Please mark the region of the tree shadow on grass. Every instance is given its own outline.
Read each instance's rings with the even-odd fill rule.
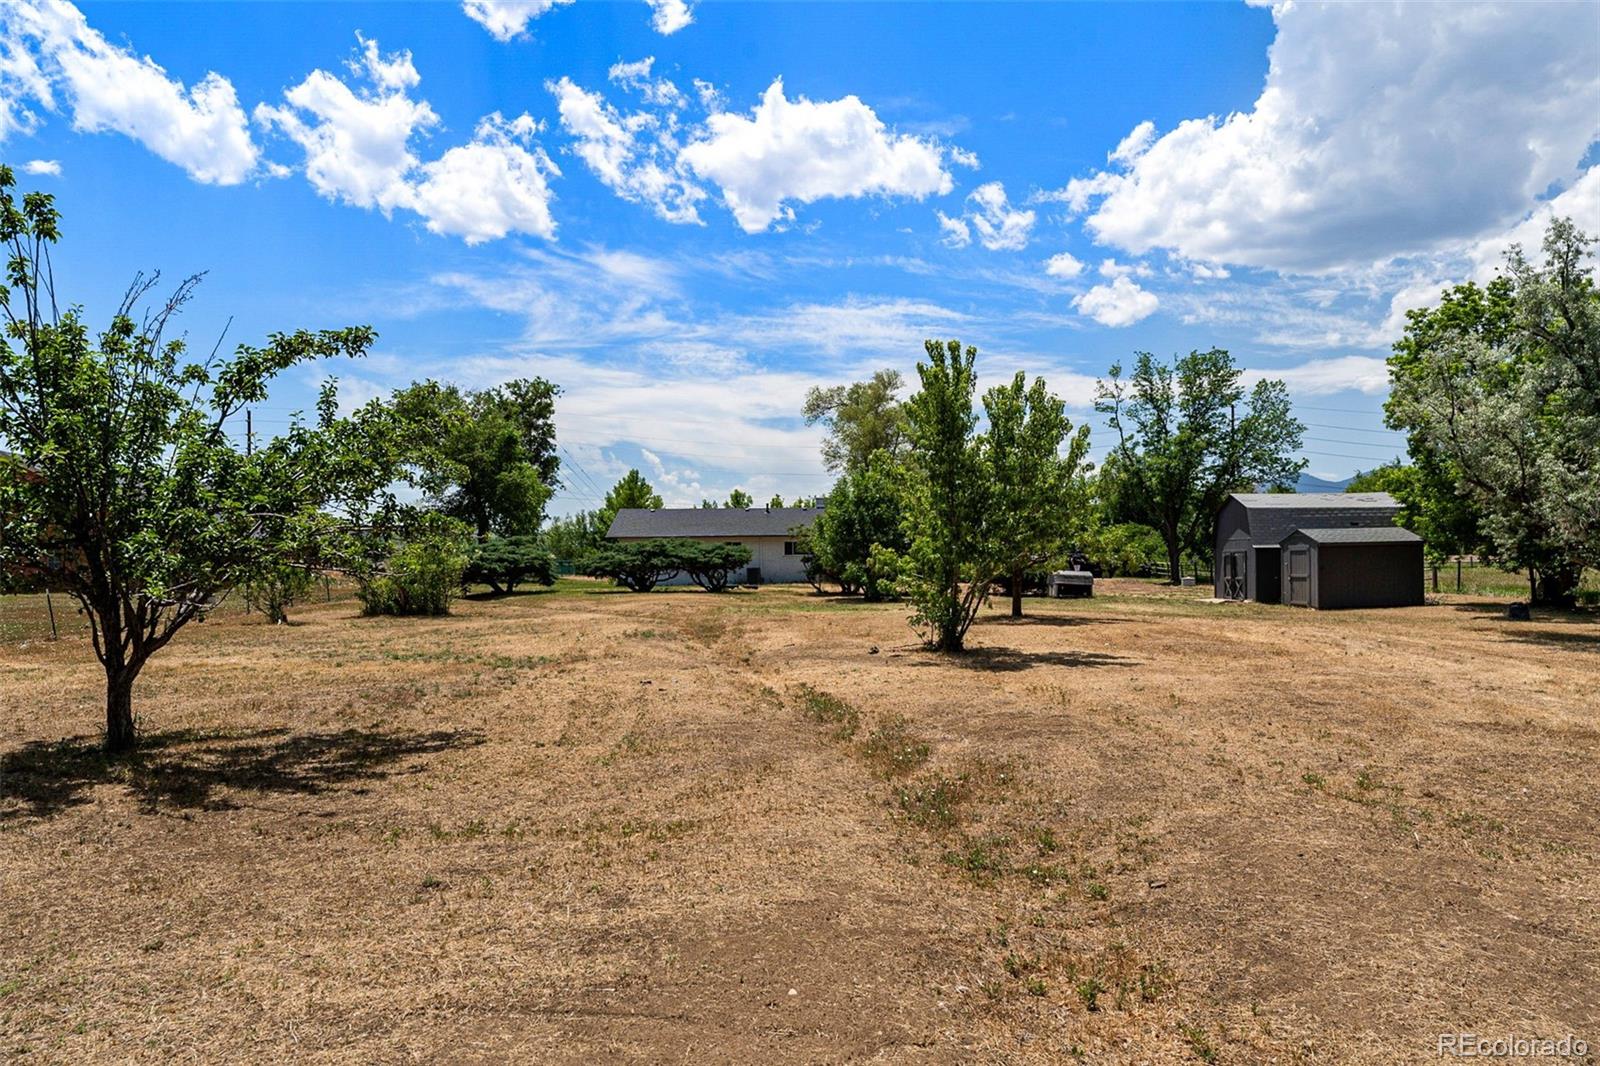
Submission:
[[[941,655],[931,652],[915,661],[915,666],[945,666],[993,672],[1015,672],[1042,666],[1052,666],[1074,668],[1119,666],[1128,667],[1138,666],[1141,661],[1111,654],[1087,651],[1061,650],[1030,652],[1008,647],[988,646],[968,649],[958,654]]]
[[[1076,626],[1126,623],[1130,619],[1114,616],[1092,616],[1077,614],[1051,614],[1039,613],[1017,618],[1013,618],[1008,615],[984,618],[978,623],[983,626],[1038,626],[1071,627]]]
[[[229,810],[240,806],[229,794],[243,791],[314,796],[348,784],[374,781],[400,773],[421,772],[421,764],[395,765],[406,759],[484,743],[481,732],[458,730],[411,733],[348,729],[336,732],[296,733],[278,728],[246,731],[180,730],[146,734],[132,754],[109,756],[101,750],[99,737],[32,742],[0,756],[0,821],[27,813],[42,818],[90,801],[90,791],[103,784],[124,784],[147,812],[162,808]]]
[[[1586,630],[1572,631],[1553,631],[1534,628],[1524,629],[1509,629],[1501,635],[1508,641],[1533,645],[1543,645],[1580,651],[1600,652],[1600,627],[1593,627]],[[1525,626],[1529,623],[1514,623],[1518,626]]]

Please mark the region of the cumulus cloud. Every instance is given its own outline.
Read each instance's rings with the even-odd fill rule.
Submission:
[[[827,198],[902,196],[917,199],[949,192],[953,184],[940,147],[933,141],[890,131],[870,107],[853,95],[835,101],[815,102],[801,96],[791,101],[785,96],[782,79],[774,80],[750,115],[723,112],[711,114],[701,135],[683,148],[679,158],[693,173],[716,184],[738,223],[746,232],[757,233],[794,218],[791,201],[804,204]]]
[[[667,35],[675,33],[691,24],[693,20],[692,10],[686,0],[647,0],[652,12],[652,25],[660,34]]]
[[[466,15],[479,23],[494,37],[502,42],[509,41],[525,33],[529,24],[558,6],[573,2],[573,0],[462,0],[462,10]]]
[[[676,115],[669,110],[662,113],[643,111],[625,115],[594,92],[588,91],[564,77],[545,86],[556,98],[561,128],[574,139],[572,150],[602,182],[624,199],[649,205],[665,221],[697,224],[700,220],[696,204],[707,195],[677,163]],[[646,92],[658,100],[670,95],[649,79],[649,66],[646,60],[641,74],[637,66],[620,65],[612,69],[613,80],[643,85]]]
[[[107,41],[74,6],[61,0],[21,0],[0,7],[0,138],[14,131],[32,129],[38,120],[33,106],[53,111],[58,105],[57,92],[70,108],[73,127],[82,132],[117,132],[138,141],[158,156],[182,168],[194,179],[204,183],[225,185],[241,183],[255,169],[259,155],[232,83],[213,71],[190,88],[170,76],[153,59]]]
[[[409,51],[382,57],[375,42],[362,40],[362,57],[351,64],[354,73],[369,84],[354,89],[329,71],[315,70],[299,84],[286,91],[283,106],[257,105],[256,121],[279,130],[305,151],[305,176],[320,195],[332,200],[388,213],[397,207],[412,208],[416,199],[408,177],[420,162],[410,149],[413,136],[438,124],[438,117],[426,100],[413,100],[407,92],[419,82]]]
[[[421,167],[422,176],[415,188],[415,210],[423,216],[430,232],[462,237],[469,246],[503,237],[514,231],[554,239],[556,227],[549,204],[553,198],[546,175],[559,175],[559,169],[531,139],[540,129],[527,113],[508,121],[497,111],[481,121],[471,143],[448,150],[442,157]]]
[[[421,82],[409,50],[384,55],[376,42],[359,37],[360,53],[348,63],[355,86],[327,71],[316,70],[285,93],[282,105],[258,105],[256,121],[280,132],[304,151],[304,176],[325,199],[391,214],[397,208],[417,213],[431,233],[461,237],[469,246],[517,232],[553,239],[556,231],[549,178],[561,172],[535,140],[543,127],[526,113],[509,120],[498,111],[480,121],[470,142],[450,148],[434,160],[425,162],[414,151],[414,139],[436,127],[439,120],[429,103],[410,94]]]
[[[957,248],[969,244],[975,231],[980,243],[989,250],[1020,250],[1027,246],[1037,215],[1033,210],[1018,210],[1011,207],[1002,182],[990,182],[979,186],[967,197],[965,213],[958,218],[952,218],[941,212],[936,212],[942,229],[946,232],[945,242]]]
[[[1063,252],[1050,257],[1045,263],[1045,273],[1050,276],[1060,278],[1074,278],[1083,272],[1084,265],[1081,261],[1069,253]]]
[[[1347,391],[1356,391],[1370,395],[1380,395],[1387,391],[1389,384],[1388,368],[1385,359],[1369,356],[1348,355],[1311,360],[1294,366],[1270,369],[1247,369],[1241,377],[1248,386],[1261,379],[1282,379],[1294,396],[1301,397],[1324,396]]]
[[[52,176],[60,177],[63,169],[58,161],[52,160],[34,159],[24,164],[23,169],[26,173],[33,175]]]
[[[1248,112],[1191,119],[1158,137],[1152,123],[1141,123],[1109,155],[1110,168],[1073,181],[1054,196],[1079,212],[1094,206],[1085,223],[1097,240],[1138,254],[1161,248],[1195,261],[1260,267],[1287,272],[1318,272],[1447,249],[1505,229],[1547,190],[1573,182],[1584,154],[1600,133],[1600,42],[1591,8],[1577,4],[1472,5],[1424,2],[1360,6],[1296,2],[1272,7],[1277,29],[1264,90]]]
[[[1157,309],[1159,302],[1155,295],[1141,288],[1126,276],[1117,276],[1111,283],[1095,286],[1074,299],[1074,306],[1082,313],[1102,325],[1113,327],[1124,327],[1135,323],[1147,317]]]

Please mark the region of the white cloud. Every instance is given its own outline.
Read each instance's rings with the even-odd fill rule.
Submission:
[[[1095,286],[1073,300],[1076,309],[1101,324],[1110,327],[1125,327],[1146,318],[1157,309],[1159,302],[1155,295],[1141,288],[1125,276],[1118,276],[1109,284]]]
[[[359,85],[355,88],[329,72],[317,69],[285,93],[284,105],[258,105],[256,121],[277,129],[305,151],[304,172],[311,186],[326,199],[391,214],[396,208],[418,213],[431,233],[461,237],[469,246],[517,232],[554,240],[556,229],[549,178],[561,172],[535,140],[543,127],[526,113],[509,120],[497,111],[481,119],[470,142],[453,147],[426,163],[413,151],[413,138],[434,128],[440,121],[427,101],[410,96],[421,80],[408,50],[384,55],[375,41],[359,37],[360,55],[347,64]],[[287,169],[273,163],[271,172],[278,177]]]
[[[979,169],[981,165],[979,158],[976,153],[956,146],[949,146],[948,151],[950,161],[955,164],[970,169]]]
[[[422,178],[415,188],[415,206],[431,232],[462,237],[469,246],[502,237],[513,231],[554,239],[556,226],[549,205],[553,198],[546,175],[560,175],[557,166],[531,141],[539,126],[526,114],[508,121],[497,112],[482,120],[471,143],[450,149],[440,159],[422,166]]]
[[[1045,264],[1045,273],[1050,276],[1061,278],[1074,278],[1083,272],[1084,265],[1081,261],[1069,253],[1063,252],[1050,257]]]
[[[624,199],[650,205],[660,217],[670,222],[699,223],[697,203],[707,195],[676,162],[675,120],[669,111],[667,120],[647,111],[624,115],[597,94],[581,88],[564,76],[558,81],[545,83],[548,90],[555,95],[562,129],[576,140],[572,150],[602,182]]]
[[[989,250],[1020,250],[1027,246],[1036,217],[1035,211],[1012,209],[1002,182],[990,182],[979,186],[968,196],[966,210],[961,218],[949,218],[942,212],[936,212],[941,226],[947,233],[945,243],[958,247],[968,245],[974,230],[980,243]]]
[[[1301,397],[1324,396],[1346,391],[1355,391],[1370,395],[1384,394],[1390,385],[1386,360],[1377,357],[1350,355],[1311,360],[1294,366],[1270,369],[1247,369],[1241,377],[1247,386],[1261,379],[1282,379],[1294,396]]]
[[[279,129],[305,151],[305,175],[320,196],[364,208],[375,207],[387,214],[397,207],[410,208],[416,203],[409,175],[420,162],[410,149],[413,135],[436,126],[439,119],[426,100],[413,100],[406,91],[419,82],[409,51],[382,58],[375,42],[363,40],[363,61],[350,64],[371,86],[355,90],[337,77],[319,68],[286,92],[284,106],[258,105],[254,113],[258,123]]]
[[[647,0],[652,10],[652,25],[660,34],[667,35],[675,33],[691,24],[693,20],[692,10],[685,0]]]
[[[782,81],[775,79],[749,117],[726,111],[709,116],[704,134],[682,149],[679,159],[696,174],[717,184],[729,209],[745,232],[756,233],[794,217],[789,202],[810,203],[823,198],[852,198],[872,195],[922,198],[950,191],[953,181],[943,165],[942,151],[935,142],[889,131],[869,106],[853,95],[827,102],[785,98]]]
[[[653,78],[654,57],[650,56],[634,62],[618,62],[608,69],[608,80],[641,94],[649,104],[667,108],[682,108],[687,102],[681,90],[670,80]]]
[[[183,168],[197,182],[226,185],[240,183],[255,169],[259,154],[232,83],[213,71],[188,89],[152,59],[108,42],[74,6],[61,0],[28,0],[0,5],[0,33],[4,39],[4,53],[0,57],[0,135],[33,128],[37,117],[25,104],[29,99],[52,111],[57,105],[53,89],[57,87],[70,105],[74,129],[84,132],[117,132],[140,142],[155,154]]]
[[[959,216],[955,217],[947,216],[942,210],[936,210],[935,214],[945,235],[942,239],[943,243],[956,248],[965,247],[971,243],[971,231],[967,223]]]
[[[62,167],[58,161],[52,160],[34,159],[24,164],[23,169],[26,173],[34,175],[43,175],[59,177],[62,173]]]
[[[1103,277],[1114,279],[1126,277],[1150,277],[1153,273],[1152,268],[1143,263],[1128,264],[1120,263],[1115,258],[1107,258],[1102,260],[1097,269],[1098,273]]]
[[[573,2],[573,0],[463,0],[462,9],[465,14],[485,27],[492,36],[503,42],[512,40],[525,32],[529,24],[558,6]]]
[[[1097,240],[1138,254],[1161,247],[1193,260],[1312,273],[1450,249],[1499,231],[1521,218],[1538,196],[1577,177],[1577,165],[1600,131],[1600,37],[1589,5],[1525,3],[1499,6],[1420,2],[1379,6],[1295,2],[1273,6],[1277,32],[1264,89],[1249,112],[1187,120],[1160,137],[1143,122],[1109,156],[1115,168],[1075,180],[1055,196],[1079,211],[1099,199],[1085,223]]]

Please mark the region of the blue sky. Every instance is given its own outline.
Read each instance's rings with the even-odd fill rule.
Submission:
[[[67,223],[56,272],[67,298],[103,315],[137,269],[209,275],[184,321],[195,344],[258,340],[269,330],[371,323],[382,337],[369,360],[289,375],[255,417],[261,430],[281,428],[331,370],[352,404],[428,375],[473,386],[539,373],[564,387],[557,417],[568,481],[555,510],[583,508],[630,466],[639,466],[675,504],[744,487],[762,498],[823,492],[817,433],[796,418],[805,390],[893,366],[909,373],[927,336],[955,336],[978,346],[986,383],[1022,370],[1043,375],[1095,431],[1096,458],[1112,443],[1089,409],[1096,376],[1133,353],[1225,346],[1251,374],[1285,377],[1307,430],[1309,471],[1339,477],[1394,456],[1399,438],[1382,430],[1383,359],[1407,308],[1426,304],[1445,282],[1490,276],[1509,241],[1533,244],[1552,211],[1600,232],[1600,5],[824,4],[650,2],[325,4],[81,4],[27,0],[0,10],[0,158],[57,198]]]

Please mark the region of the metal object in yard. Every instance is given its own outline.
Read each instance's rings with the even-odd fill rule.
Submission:
[[[1048,593],[1051,598],[1070,598],[1093,597],[1094,576],[1085,570],[1060,570],[1051,573],[1048,580]]]

